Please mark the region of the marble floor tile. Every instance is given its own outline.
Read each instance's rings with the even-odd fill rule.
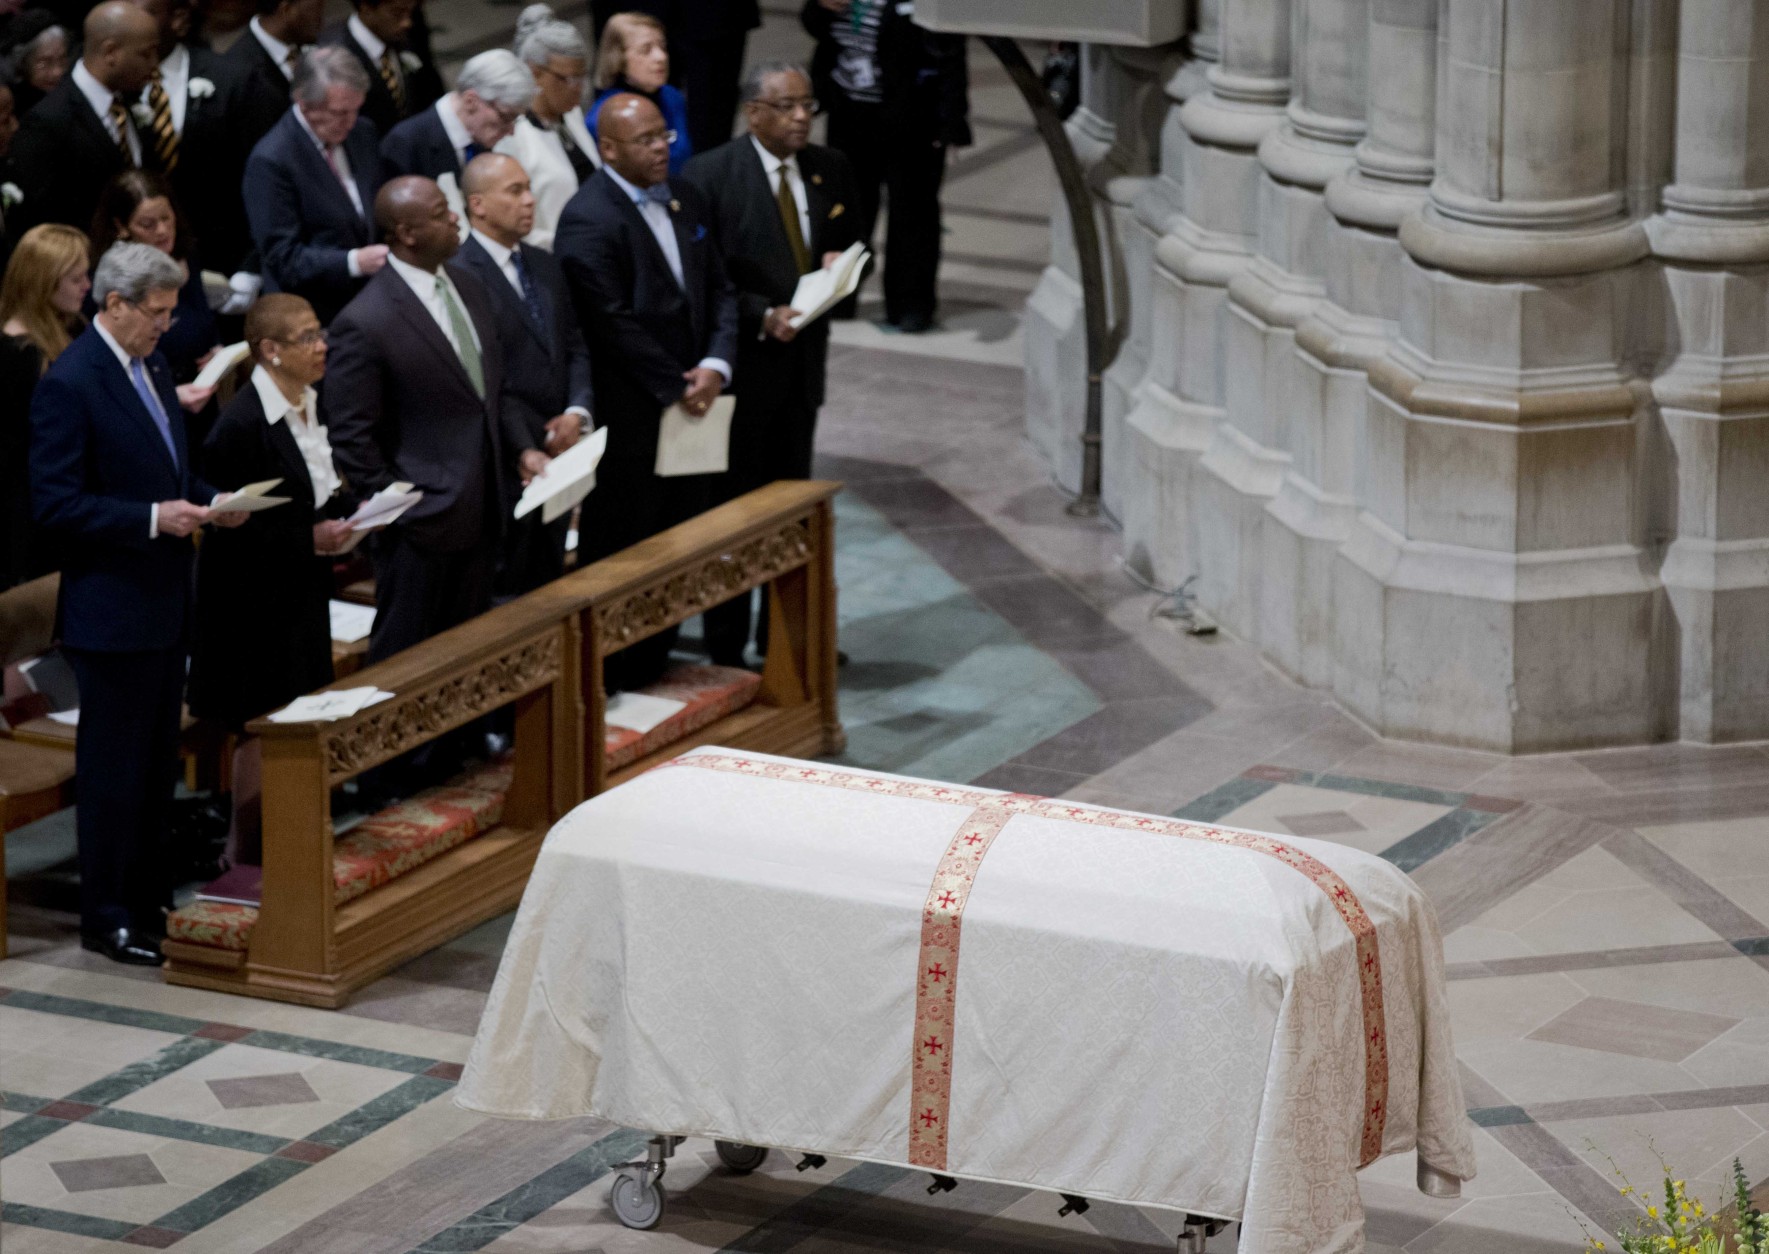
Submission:
[[[1665,792],[1683,789],[1709,790],[1744,784],[1760,784],[1769,778],[1769,757],[1759,747],[1742,745],[1722,746],[1677,743],[1631,748],[1620,748],[1573,755],[1575,760],[1614,789],[1626,792]]]
[[[1451,811],[1452,807],[1297,784],[1279,784],[1253,800],[1221,816],[1218,821],[1229,826],[1322,838],[1379,854]]]
[[[96,1190],[141,1187],[166,1184],[166,1179],[150,1156],[143,1153],[126,1154],[50,1161],[48,1166],[68,1193],[82,1193]]]
[[[1614,827],[1528,802],[1410,873],[1436,906],[1441,927],[1448,933],[1513,899],[1554,869],[1615,833]]]
[[[0,1247],[8,1254],[123,1254],[140,1248],[101,1238],[90,1237],[19,1224],[0,1224]]]
[[[1744,1021],[1681,1061],[1684,1068],[1708,1086],[1722,1087],[1763,1083],[1769,1073],[1769,1017],[1754,1017]]]
[[[118,1109],[194,1120],[214,1126],[298,1139],[345,1116],[410,1079],[407,1074],[328,1059],[314,1058],[232,1043],[114,1103]],[[228,1097],[242,1092],[259,1098],[252,1104],[229,1107]]]
[[[1447,988],[1457,1046],[1488,1038],[1521,1040],[1587,998],[1588,994],[1563,973],[1548,973],[1451,982]]]
[[[1704,1087],[1699,1080],[1678,1064],[1595,1051],[1543,1041],[1509,1039],[1497,1036],[1480,1036],[1458,1040],[1458,1057],[1515,1103],[1523,1106],[1563,1100],[1683,1091]]]
[[[52,1098],[64,1097],[130,1064],[147,1059],[181,1038],[175,1034],[107,1023],[100,1029],[78,1020],[0,1005],[0,1081],[8,1090]]]
[[[1556,754],[1504,760],[1471,783],[1470,791],[1551,804],[1566,800],[1609,794],[1610,786],[1588,767],[1572,756]]]
[[[1591,995],[1640,1002],[1674,1011],[1745,1018],[1769,1018],[1769,972],[1741,955],[1672,964],[1643,964],[1569,971],[1566,978]],[[1765,1080],[1769,1080],[1769,1060],[1765,1061]]]
[[[1686,1011],[1670,1011],[1636,1002],[1588,997],[1531,1032],[1528,1039],[1669,1062],[1680,1062],[1740,1024],[1738,1019]]]
[[[1608,1117],[1554,1121],[1545,1125],[1559,1140],[1591,1166],[1621,1187],[1625,1182],[1641,1193],[1660,1195],[1667,1167],[1676,1178],[1690,1181],[1704,1179],[1717,1185],[1722,1171],[1765,1134],[1754,1122],[1731,1108],[1707,1110],[1659,1111]],[[1725,1200],[1724,1194],[1714,1191],[1697,1195],[1711,1208]]]
[[[5,1164],[6,1202],[146,1225],[259,1163],[259,1154],[103,1127],[89,1123],[68,1124],[50,1136],[7,1157]],[[89,1163],[96,1159],[105,1165],[72,1172],[79,1191],[69,1187],[67,1164]],[[116,1187],[101,1187],[98,1176],[113,1169],[120,1178]],[[163,1182],[151,1183],[136,1159],[144,1157]],[[118,1159],[137,1165],[127,1172],[118,1165]]]
[[[1405,1246],[1409,1254],[1558,1254],[1584,1254],[1586,1231],[1597,1232],[1595,1223],[1581,1228],[1581,1217],[1558,1196],[1543,1194],[1470,1201],[1451,1217]]]
[[[1504,760],[1497,755],[1449,748],[1392,741],[1379,741],[1345,759],[1337,768],[1342,773],[1359,777],[1387,780],[1455,791],[1468,791],[1474,782],[1490,772]]]

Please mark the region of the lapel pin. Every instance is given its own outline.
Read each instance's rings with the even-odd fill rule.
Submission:
[[[841,203],[837,201],[831,208],[827,216],[831,219],[836,218],[845,212],[845,206]]]
[[[820,174],[813,173],[811,177],[811,182],[816,185],[821,185],[823,181]]]
[[[679,201],[675,199],[671,199],[669,202],[669,207],[672,212],[680,212],[681,207]]]

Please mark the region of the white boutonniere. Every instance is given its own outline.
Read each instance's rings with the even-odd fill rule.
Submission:
[[[189,81],[187,87],[188,94],[191,98],[201,100],[212,96],[216,90],[214,82],[204,77],[192,77]]]
[[[0,183],[0,208],[10,208],[22,202],[24,195],[18,185],[12,182]]]
[[[423,63],[421,58],[415,53],[408,51],[401,51],[399,55],[400,64],[407,73],[415,72],[422,68]]]
[[[136,125],[140,127],[145,127],[151,125],[153,118],[153,110],[146,103],[137,103],[130,107],[130,112]]]

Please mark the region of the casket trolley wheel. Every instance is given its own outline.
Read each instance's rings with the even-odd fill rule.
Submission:
[[[769,1156],[769,1150],[765,1147],[758,1147],[731,1141],[717,1140],[715,1144],[715,1150],[720,1160],[728,1170],[737,1175],[747,1175],[762,1166]]]
[[[650,1230],[660,1223],[666,1209],[666,1196],[660,1182],[642,1167],[621,1169],[615,1177],[610,1192],[610,1205],[618,1221],[627,1228],[639,1230]]]

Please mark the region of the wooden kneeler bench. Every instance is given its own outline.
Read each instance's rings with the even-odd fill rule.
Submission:
[[[836,697],[833,483],[782,480],[580,570],[339,682],[338,687],[373,685],[397,695],[346,720],[313,724],[252,723],[263,749],[263,879],[258,907],[198,902],[172,913],[165,945],[167,982],[332,1008],[379,975],[517,905],[546,831],[578,802],[695,746],[708,743],[797,756],[839,751],[844,744]],[[766,585],[771,639],[762,676],[710,667],[677,668],[656,688],[660,695],[694,696],[678,718],[643,737],[604,726],[603,659],[732,597]],[[333,839],[331,789],[360,773],[513,703],[516,718],[512,756],[372,816],[347,835]]]

